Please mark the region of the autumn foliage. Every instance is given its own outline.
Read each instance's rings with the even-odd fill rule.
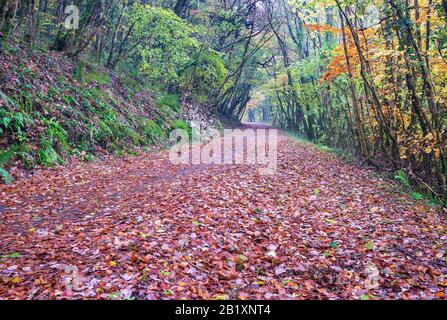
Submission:
[[[388,0],[350,3],[342,1],[325,1],[307,8],[311,12],[326,12],[327,19],[299,13],[304,11],[302,2],[296,0],[299,19],[303,20],[304,38],[309,38],[315,57],[319,56],[322,65],[312,72],[318,85],[307,85],[313,96],[319,98],[313,101],[303,97],[300,108],[303,133],[311,138],[315,137],[333,146],[351,150],[371,165],[392,170],[403,169],[408,175],[411,182],[440,199],[447,196],[447,160],[446,156],[447,138],[447,95],[446,24],[447,18],[441,2],[429,0],[415,1]],[[305,83],[301,82],[297,87],[298,92],[302,92]],[[335,138],[339,135],[345,138]]]

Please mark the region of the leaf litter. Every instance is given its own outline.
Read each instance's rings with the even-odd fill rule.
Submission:
[[[0,204],[2,220],[0,227],[0,299],[315,299],[445,299],[447,291],[447,223],[440,211],[399,192],[397,187],[369,170],[343,161],[314,147],[280,136],[277,174],[263,177],[254,166],[174,166],[169,162],[167,152],[150,153],[131,158],[110,159],[95,163],[71,165],[63,168],[43,170],[28,179],[0,186]]]

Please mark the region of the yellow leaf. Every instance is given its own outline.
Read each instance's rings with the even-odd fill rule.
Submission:
[[[111,267],[115,267],[117,264],[117,262],[115,261],[110,261],[109,264]]]
[[[19,283],[23,280],[18,276],[17,276],[13,278],[11,282],[15,284]]]

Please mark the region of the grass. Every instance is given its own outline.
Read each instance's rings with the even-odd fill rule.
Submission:
[[[338,156],[342,157],[351,162],[353,158],[347,157],[349,156],[339,150],[332,148],[320,143],[313,141],[309,140],[308,138],[301,135],[295,132],[290,130],[286,130],[285,132],[286,136],[293,138],[295,140],[297,140],[302,143],[311,145],[315,147],[319,150],[328,153]]]
[[[90,83],[91,82],[102,85],[110,84],[111,82],[110,76],[105,74],[100,73],[95,71],[91,71],[85,75],[85,81]]]

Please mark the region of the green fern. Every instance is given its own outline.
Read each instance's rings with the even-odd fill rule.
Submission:
[[[8,184],[9,183],[10,183],[14,180],[10,175],[8,172],[9,171],[4,170],[1,166],[0,168],[0,176],[4,182]]]
[[[163,96],[157,100],[157,105],[162,108],[163,106],[167,106],[168,107],[173,111],[178,113],[180,110],[181,105],[180,104],[178,96],[174,95],[165,95]]]
[[[395,177],[394,177],[397,181],[401,182],[404,187],[409,188],[410,186],[410,182],[409,182],[407,174],[402,170],[398,170],[396,173]]]

